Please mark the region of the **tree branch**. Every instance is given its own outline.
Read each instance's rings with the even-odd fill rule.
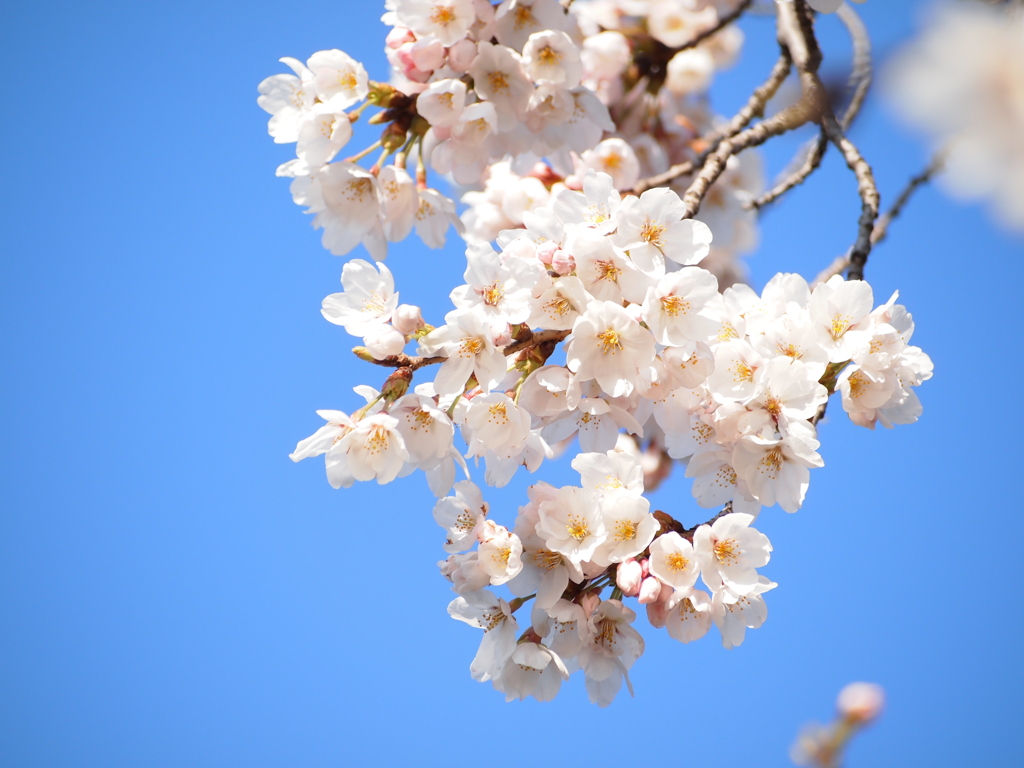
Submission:
[[[720,17],[714,26],[697,34],[691,39],[678,48],[674,49],[677,52],[693,48],[708,38],[719,32],[723,28],[737,19],[749,8],[754,0],[742,0],[734,10],[724,16]]]
[[[444,362],[449,358],[444,355],[425,357],[402,354],[388,356],[381,359],[373,358],[364,347],[355,347],[352,352],[361,359],[380,366],[397,368],[407,367],[414,371],[425,366]],[[568,330],[545,330],[538,332],[529,331],[526,337],[509,344],[502,349],[503,354],[507,356],[542,344],[551,341],[562,341],[572,332]]]
[[[863,280],[863,270],[872,247],[872,234],[879,211],[880,198],[870,165],[865,160],[857,148],[843,133],[834,115],[828,112],[824,116],[823,124],[831,142],[839,149],[856,178],[862,203],[862,209],[858,224],[858,235],[849,255],[850,267],[847,274],[847,280]]]
[[[826,98],[821,105],[820,122],[830,142],[840,151],[856,178],[862,203],[857,237],[849,255],[850,266],[847,279],[863,279],[863,269],[872,246],[871,237],[879,207],[879,196],[870,165],[866,162],[855,144],[846,137]],[[823,94],[824,90],[817,72],[822,57],[813,30],[813,18],[804,0],[794,0],[777,4],[779,41],[787,46],[800,75],[805,95],[816,90]]]
[[[872,234],[872,243],[877,244],[885,239],[891,221],[900,215],[903,208],[917,189],[942,170],[945,158],[941,152],[935,155],[925,170],[910,179],[906,186],[888,211],[878,218]]]
[[[747,103],[726,125],[703,136],[701,141],[709,145],[697,158],[676,165],[664,172],[639,181],[632,190],[634,194],[639,195],[651,188],[662,186],[703,166],[710,154],[716,150],[722,140],[735,135],[749,124],[752,119],[762,117],[768,101],[773,97],[791,71],[791,61],[787,50],[783,48],[779,58],[765,82],[754,91]]]
[[[870,40],[865,26],[857,13],[845,3],[837,13],[849,32],[853,47],[853,60],[848,86],[853,92],[849,103],[840,121],[843,131],[847,130],[859,113],[872,81],[873,72]],[[828,137],[823,129],[817,137],[800,151],[805,157],[799,169],[789,175],[770,190],[749,204],[749,208],[758,209],[772,202],[788,191],[804,182],[820,165],[828,146]]]

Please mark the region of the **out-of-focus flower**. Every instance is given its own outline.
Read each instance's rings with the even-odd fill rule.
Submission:
[[[1002,11],[976,3],[961,3],[939,10],[921,36],[896,55],[888,71],[889,100],[911,124],[929,134],[934,144],[944,152],[944,173],[938,179],[949,193],[964,200],[990,199],[997,217],[1009,227],[1024,231],[1024,13],[1018,8]]]

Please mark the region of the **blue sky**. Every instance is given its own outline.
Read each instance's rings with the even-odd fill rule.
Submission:
[[[867,264],[878,303],[897,289],[918,323],[914,341],[933,357],[936,373],[920,390],[925,415],[917,425],[873,433],[852,426],[836,406],[820,429],[825,467],[814,472],[807,502],[797,515],[766,509],[758,524],[774,544],[768,623],[731,652],[711,636],[688,647],[647,629],[647,651],[632,673],[637,696],[597,710],[574,677],[553,704],[510,703],[467,673],[479,636],[445,614],[452,595],[436,571],[442,535],[430,516],[433,500],[421,478],[333,491],[318,460],[293,466],[286,454],[319,424],[315,409],[359,407],[351,386],[381,377],[348,353],[352,340],[318,314],[321,298],[338,290],[342,260],[329,255],[273,170],[291,151],[273,144],[255,100],[258,81],[283,69],[276,58],[341,47],[384,78],[383,34],[375,4],[230,2],[20,4],[3,10],[0,55],[15,84],[2,126],[4,266],[0,305],[0,752],[9,766],[310,766],[369,763],[435,765],[471,759],[512,766],[542,756],[608,763],[637,758],[684,765],[784,766],[796,730],[807,720],[828,718],[838,688],[857,678],[882,683],[890,696],[886,714],[852,749],[849,765],[1019,765],[1022,700],[1019,499],[1019,314],[1024,240],[996,229],[982,208],[957,206],[932,186],[921,191]],[[756,287],[780,270],[814,275],[853,241],[857,201],[853,178],[832,151],[820,175],[763,217],[762,246],[749,262]],[[875,168],[885,203],[928,161],[920,139],[895,121],[877,93],[852,133]],[[429,252],[412,239],[394,248],[388,261],[403,299],[440,318],[464,268],[459,247]],[[729,114],[768,70],[775,54],[770,20],[747,20],[748,47],[737,70],[721,78],[714,103]],[[913,30],[924,4],[870,0],[861,7],[882,58]],[[510,524],[530,479],[572,482],[566,463],[488,494],[496,518]],[[679,476],[653,500],[688,523],[701,520]],[[821,23],[833,71],[844,72],[847,46],[833,18]],[[767,153],[771,172],[781,169],[800,136]]]

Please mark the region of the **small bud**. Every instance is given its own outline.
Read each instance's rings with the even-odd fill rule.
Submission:
[[[411,368],[407,367],[402,367],[397,369],[387,378],[382,387],[381,393],[387,402],[393,402],[406,394],[413,377],[413,372]]]
[[[412,120],[410,126],[410,130],[415,134],[422,137],[427,133],[431,126],[429,122],[420,115],[416,115]]]
[[[476,56],[478,52],[478,44],[466,38],[464,38],[448,48],[447,53],[448,65],[453,71],[461,74],[467,72]]]
[[[648,620],[652,627],[660,629],[666,625],[669,613],[668,606],[668,602],[675,590],[665,587],[660,590],[659,599],[654,602],[647,604],[647,614]]]
[[[629,558],[618,564],[616,570],[616,584],[625,596],[630,597],[634,597],[639,594],[643,573],[642,565],[633,558]]]
[[[517,341],[521,341],[529,338],[532,336],[532,332],[527,324],[521,323],[510,327],[512,340]]]
[[[579,602],[584,611],[585,616],[589,618],[599,606],[601,602],[599,595],[591,591],[582,597]]]
[[[575,261],[573,256],[569,253],[561,249],[558,249],[552,253],[551,267],[558,275],[563,276],[572,272],[575,268]]]
[[[406,131],[396,123],[392,123],[383,131],[380,139],[382,147],[391,153],[396,152],[402,148],[406,141]]]
[[[362,346],[356,346],[351,351],[360,359],[367,362],[375,362],[376,360],[366,347]]]
[[[646,605],[658,601],[662,590],[662,584],[656,578],[648,576],[641,582],[639,591],[638,600],[640,604]]]
[[[395,27],[387,34],[385,41],[386,48],[396,49],[406,43],[410,43],[415,41],[415,35],[409,29],[402,27]]]
[[[560,249],[558,243],[550,240],[546,240],[538,245],[536,251],[536,258],[546,265],[551,265],[553,255]]]
[[[394,355],[400,354],[403,350],[406,343],[406,338],[389,324],[379,324],[368,331],[363,339],[366,350],[378,360]]]
[[[367,100],[374,105],[386,108],[391,106],[392,99],[397,95],[402,95],[398,90],[389,84],[371,81],[369,84],[369,92],[367,96]]]
[[[416,306],[407,304],[401,304],[396,309],[392,316],[392,324],[399,332],[406,336],[412,336],[425,325],[420,308]]]
[[[425,325],[417,330],[412,334],[411,333],[413,339],[420,340],[431,332],[435,330],[435,327],[429,324],[425,324]]]
[[[876,718],[884,705],[884,691],[879,685],[861,682],[856,682],[848,685],[842,689],[837,698],[837,708],[841,717],[848,722],[858,724],[865,724]]]

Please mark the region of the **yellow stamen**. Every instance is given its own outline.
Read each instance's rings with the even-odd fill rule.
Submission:
[[[576,515],[569,515],[566,529],[569,535],[575,540],[579,542],[584,540],[591,533],[585,519]]]
[[[614,329],[608,328],[605,332],[599,333],[597,336],[601,344],[603,354],[608,354],[610,352],[614,354],[623,348],[619,335]]]
[[[663,309],[666,313],[672,317],[676,317],[680,314],[688,314],[691,307],[690,303],[686,301],[681,297],[673,295],[660,298]]]
[[[739,558],[739,548],[737,542],[732,539],[718,540],[714,545],[713,552],[720,564],[725,565],[731,565],[736,563]]]

